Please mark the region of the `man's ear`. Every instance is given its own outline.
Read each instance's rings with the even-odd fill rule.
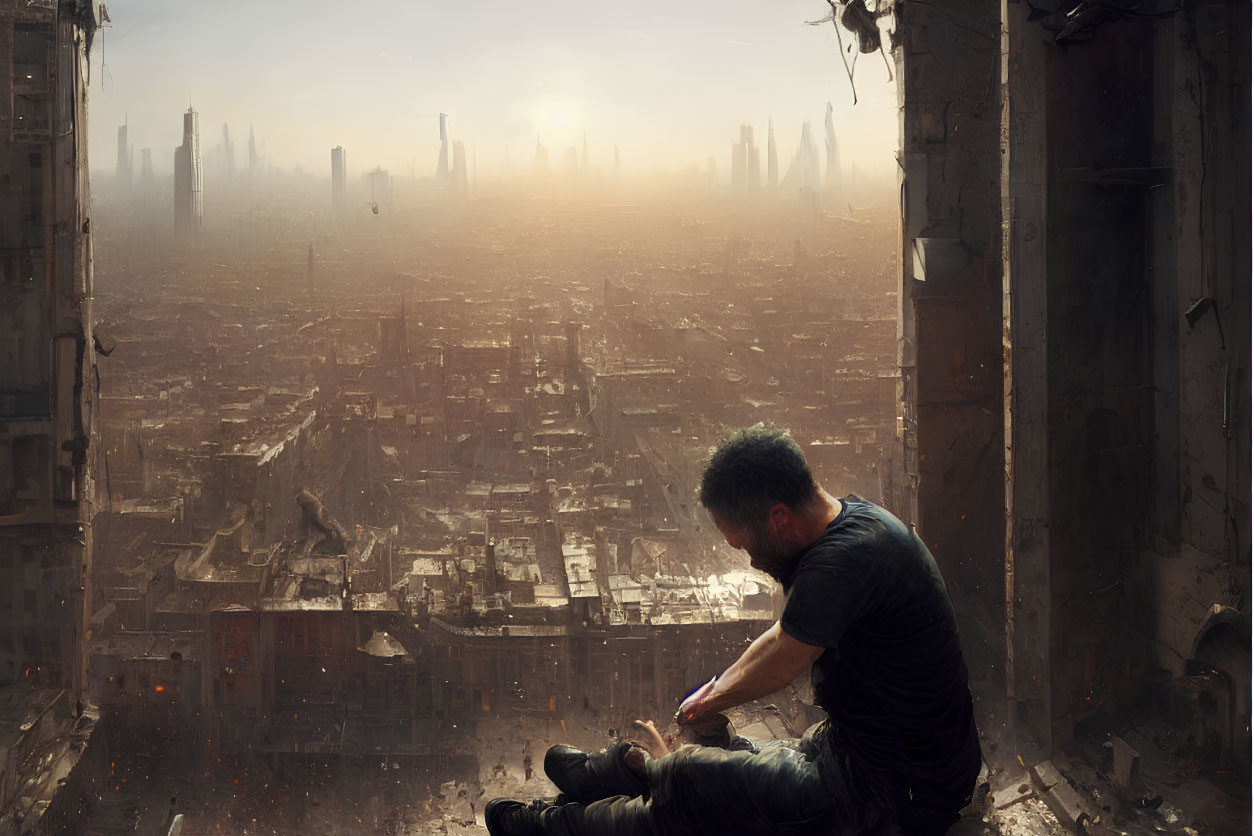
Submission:
[[[768,513],[769,525],[772,532],[776,535],[782,535],[792,526],[794,519],[794,515],[791,508],[782,503],[775,503],[769,508]]]

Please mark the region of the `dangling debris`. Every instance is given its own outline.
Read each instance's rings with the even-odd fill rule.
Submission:
[[[853,103],[857,105],[857,94],[853,79],[858,55],[879,51],[884,59],[890,82],[893,78],[891,67],[883,48],[878,19],[892,14],[893,3],[874,0],[874,8],[867,6],[865,0],[826,0],[831,10],[826,17],[813,21],[807,21],[808,25],[822,25],[831,22],[836,32],[839,50],[853,92]],[[841,31],[842,26],[853,34],[857,42],[858,51],[854,53],[852,63],[848,58]]]
[[[877,51],[880,47],[880,33],[876,20],[876,15],[862,3],[857,0],[846,0],[839,18],[841,24],[855,35],[858,41],[859,52],[867,54]]]

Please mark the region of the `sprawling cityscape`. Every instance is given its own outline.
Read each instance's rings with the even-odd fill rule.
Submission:
[[[375,188],[370,212],[345,211],[369,186],[337,182],[312,220],[277,209],[244,224],[201,222],[196,174],[175,176],[175,220],[192,242],[152,233],[170,214],[114,182],[117,220],[96,227],[96,334],[102,345],[98,423],[108,468],[94,525],[97,547],[88,663],[95,704],[125,701],[132,712],[160,714],[162,730],[214,740],[211,768],[265,774],[276,788],[317,781],[347,797],[365,770],[378,770],[390,806],[497,765],[494,738],[533,737],[537,756],[565,733],[590,739],[672,711],[696,671],[713,670],[776,616],[778,588],[729,548],[693,500],[702,458],[726,427],[773,421],[791,429],[823,482],[882,501],[894,491],[896,328],[891,207],[823,214],[817,200],[839,201],[839,186],[819,187],[812,200],[718,200],[671,185],[588,184],[571,171],[547,194],[527,182],[507,184],[470,206],[459,162],[406,212],[389,189]],[[239,205],[219,194],[219,212],[247,216],[248,174],[240,172]],[[243,800],[232,815],[274,824],[276,814]],[[335,148],[327,171],[343,174],[344,149]],[[504,756],[507,771],[522,772],[523,751]],[[198,145],[193,112],[183,148]],[[467,750],[468,735],[484,741],[485,750]],[[279,189],[255,174],[254,190]]]
[[[801,447],[817,481],[835,495],[858,494],[914,525],[935,553],[958,613],[984,760],[975,800],[952,833],[1238,833],[1249,815],[1248,384],[1183,394],[1142,414],[1223,415],[1228,447],[1193,443],[1207,516],[1176,516],[1174,535],[1128,511],[1107,555],[1081,566],[1065,553],[1059,480],[1078,469],[1158,514],[1177,500],[1161,484],[1159,434],[1127,427],[1109,406],[1080,419],[1070,465],[1064,454],[1078,396],[1022,358],[1018,300],[1034,298],[990,278],[1021,244],[972,231],[999,203],[939,218],[960,183],[975,190],[968,123],[923,99],[902,98],[902,149],[872,163],[844,148],[860,127],[817,99],[808,120],[747,119],[701,161],[676,170],[625,164],[622,147],[587,135],[488,154],[453,111],[425,120],[422,163],[394,172],[327,135],[322,164],[285,165],[266,147],[265,125],[239,126],[198,107],[170,112],[160,134],[125,123],[91,123],[94,144],[116,129],[116,159],[87,161],[91,39],[111,23],[108,9],[49,1],[0,3],[0,32],[12,58],[3,105],[3,336],[0,340],[0,833],[201,834],[485,834],[485,803],[554,796],[540,764],[553,743],[591,750],[668,725],[682,696],[724,669],[781,616],[781,587],[730,544],[696,500],[704,466],[720,439],[739,426],[782,427]],[[1053,408],[1053,587],[1021,535],[1034,470],[1016,415]],[[757,741],[795,739],[821,718],[806,677],[729,713],[736,732]],[[1067,175],[1085,188],[1124,188],[1151,168]],[[1225,284],[1186,312],[1190,328],[1244,295]],[[897,34],[884,29],[885,64],[908,66]],[[1179,377],[1206,361],[1173,343]],[[1248,320],[1228,325],[1228,340],[1248,348]],[[992,173],[991,190],[1012,188],[1018,168]],[[1148,390],[1159,368],[1128,363]]]

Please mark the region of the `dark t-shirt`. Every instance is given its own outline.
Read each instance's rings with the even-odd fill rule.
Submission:
[[[919,809],[956,811],[969,801],[981,763],[967,672],[961,652],[953,607],[934,559],[920,539],[889,511],[851,495],[824,534],[799,557],[781,620],[782,631],[808,645],[828,648],[811,667],[816,703],[827,712],[835,731],[833,742],[858,768],[888,776],[899,791],[907,790]]]

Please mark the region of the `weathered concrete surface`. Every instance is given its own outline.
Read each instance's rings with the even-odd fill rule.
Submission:
[[[1157,19],[1123,19],[1100,26],[1082,43],[1059,48],[1021,2],[1006,0],[1002,10],[1005,36],[1003,118],[1004,321],[1008,697],[1015,746],[1039,743],[1044,754],[1154,696],[1168,702],[1172,676],[1214,667],[1235,681],[1220,727],[1248,729],[1249,640],[1234,626],[1249,591],[1248,532],[1233,513],[1249,504],[1249,49],[1247,4],[1186,3],[1179,13]],[[1248,760],[1249,734],[1224,733],[1223,749],[1235,762]]]
[[[1047,478],[1049,442],[1047,342],[1049,327],[1046,299],[1045,232],[1048,223],[1045,181],[1045,48],[1038,25],[1028,21],[1023,2],[1003,2],[1002,119],[1003,339],[1006,532],[1005,536],[1007,725],[1016,752],[1030,761],[1051,750],[1051,692],[1048,687],[1051,646],[1050,497]]]
[[[896,50],[901,108],[902,254],[902,362],[906,488],[900,512],[914,524],[941,567],[956,608],[981,724],[998,725],[1004,690],[1002,356],[999,127],[999,3],[983,0],[950,7],[907,3],[899,5],[901,44]]]

